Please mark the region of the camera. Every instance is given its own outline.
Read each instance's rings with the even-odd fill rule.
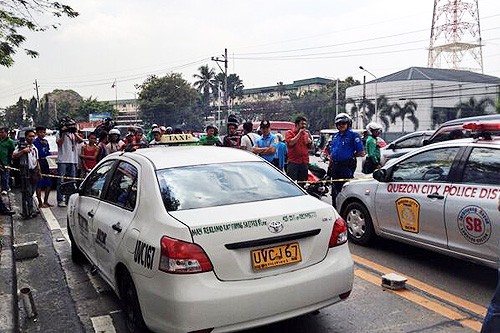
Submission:
[[[66,133],[64,132],[71,133],[76,133],[77,131],[77,126],[76,121],[72,118],[68,117],[64,117],[66,118],[63,118],[59,121],[58,128],[61,133]]]

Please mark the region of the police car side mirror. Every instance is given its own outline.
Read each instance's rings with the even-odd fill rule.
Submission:
[[[75,181],[69,181],[61,183],[60,190],[62,194],[68,196],[73,194],[79,192],[79,183]]]
[[[378,169],[373,172],[373,178],[380,182],[387,182],[386,177],[387,179],[387,170],[385,169]]]

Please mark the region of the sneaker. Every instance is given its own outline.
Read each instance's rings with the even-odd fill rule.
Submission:
[[[5,194],[6,196],[8,192],[5,190],[4,190],[0,193],[5,196]]]
[[[67,204],[63,201],[58,203],[58,207],[67,207]]]

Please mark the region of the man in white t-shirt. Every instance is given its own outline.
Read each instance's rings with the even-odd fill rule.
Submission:
[[[61,177],[76,177],[77,166],[79,161],[79,157],[78,144],[83,142],[83,138],[76,132],[76,122],[72,119],[63,120],[63,124],[60,131],[56,135],[56,142],[58,146],[58,156],[57,160],[58,168],[58,174],[59,176],[57,184],[57,199],[59,207],[66,207],[66,203],[60,189],[61,182],[65,180]]]
[[[241,137],[240,144],[240,148],[251,152],[255,144],[256,140],[260,138],[261,137],[257,134],[253,132],[253,126],[252,122],[245,122],[243,125],[243,129],[244,133]]]
[[[35,134],[34,130],[26,130],[25,134],[26,144],[22,149],[18,146],[13,153],[12,156],[13,159],[18,159],[24,155],[28,156],[24,163],[27,163],[29,179],[26,183],[27,196],[22,199],[27,201],[25,207],[23,203],[23,211],[22,213],[24,218],[28,218],[35,217],[37,213],[34,208],[33,200],[33,196],[35,192],[36,188],[37,181],[41,178],[41,173],[38,161],[38,151],[33,143],[35,139]]]

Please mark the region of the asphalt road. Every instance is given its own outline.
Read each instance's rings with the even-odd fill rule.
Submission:
[[[317,314],[311,314],[249,331],[254,332],[429,332],[477,332],[496,284],[496,270],[491,269],[391,241],[383,241],[372,247],[361,247],[353,244],[349,245],[355,261],[355,279],[352,294],[347,300],[324,309]],[[89,265],[77,266],[70,260],[70,245],[67,237],[65,212],[64,208],[43,209],[45,220],[41,218],[15,223],[16,240],[38,240],[40,247],[40,256],[17,263],[18,277],[18,288],[28,286],[32,288],[39,316],[36,321],[27,317],[20,304],[21,328],[22,332],[126,332],[124,321],[117,298],[97,275],[91,275]],[[391,291],[381,287],[381,275],[388,272],[397,272],[409,278],[406,289],[400,292]],[[52,202],[56,201],[52,192]],[[328,196],[325,201],[330,202]]]

